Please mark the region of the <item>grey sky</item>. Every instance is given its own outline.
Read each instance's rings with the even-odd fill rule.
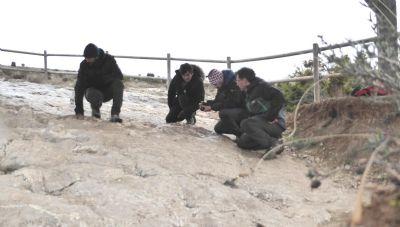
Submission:
[[[362,6],[359,0],[330,0],[274,1],[250,0],[246,1],[230,0],[204,0],[200,1],[184,0],[109,1],[45,0],[32,1],[26,0],[3,0],[0,17],[3,31],[0,37],[0,47],[5,48],[41,52],[45,49],[51,53],[62,53],[81,54],[86,44],[91,41],[112,54],[142,56],[166,56],[168,52],[174,57],[217,59],[225,60],[228,55],[234,59],[264,56],[312,48],[312,43],[319,41],[318,35],[323,35],[328,42],[335,43],[374,36],[369,19],[370,10]],[[258,74],[269,80],[286,77],[310,55],[292,58],[246,64],[233,64],[233,70],[246,65],[254,68]],[[161,76],[166,75],[166,62],[116,59],[123,72],[131,75],[151,72]],[[12,61],[16,61],[18,65],[23,64],[42,67],[44,60],[39,57],[0,53],[0,64],[8,64]],[[81,59],[58,58],[54,57],[49,59],[49,67],[76,70]],[[226,68],[225,64],[200,64],[206,73],[213,67]],[[177,68],[183,62],[173,62],[173,69]]]

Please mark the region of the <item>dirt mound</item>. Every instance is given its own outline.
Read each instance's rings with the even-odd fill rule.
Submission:
[[[296,134],[303,136],[311,136],[329,134],[371,132],[373,133],[381,130],[387,133],[393,133],[400,125],[400,106],[397,106],[396,101],[397,97],[386,97],[364,98],[346,97],[348,98],[344,98],[327,100],[321,103],[305,105],[300,109],[298,117],[298,124],[299,130]]]
[[[398,149],[400,130],[400,114],[398,97],[369,97],[361,98],[348,97],[344,98],[327,100],[321,103],[301,106],[298,116],[296,138],[311,138],[319,136],[329,136],[343,134],[347,136],[330,138],[319,142],[306,142],[293,146],[298,156],[307,159],[315,169],[319,169],[336,182],[358,188],[360,180],[360,175],[364,173],[366,164],[372,153],[381,142],[383,138],[392,138],[391,143],[375,158],[373,167],[369,175],[370,189],[367,194],[373,194],[370,204],[364,205],[363,220],[362,226],[399,226],[400,220],[398,216],[400,203],[399,185],[393,184],[393,176],[387,169],[400,171],[400,153]],[[394,190],[376,190],[376,185],[390,185]],[[360,137],[354,136],[362,134],[371,135],[368,137]],[[290,118],[289,125],[294,121]]]
[[[311,138],[317,136],[340,134],[367,134],[376,135],[376,138],[366,139],[364,138],[344,137],[328,139],[320,143],[313,143],[303,144],[301,148],[307,147],[307,154],[315,157],[318,162],[326,163],[331,167],[361,163],[364,164],[365,160],[376,146],[376,139],[386,134],[395,135],[399,135],[400,121],[400,113],[397,101],[398,97],[384,97],[362,98],[347,97],[345,98],[326,100],[321,103],[305,105],[300,108],[297,120],[297,130],[295,136],[297,138]],[[288,119],[289,125],[293,125],[293,119]],[[353,170],[357,170],[357,165],[355,165]]]

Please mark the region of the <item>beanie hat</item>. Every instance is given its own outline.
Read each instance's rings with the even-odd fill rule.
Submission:
[[[193,73],[193,67],[192,65],[188,63],[185,63],[181,65],[180,64],[179,73],[182,75],[186,73],[186,72]]]
[[[208,76],[207,76],[209,81],[211,85],[215,86],[222,83],[223,81],[223,73],[220,71],[216,69],[213,69],[209,72]]]
[[[99,52],[98,48],[95,44],[91,43],[90,43],[85,47],[84,52],[84,57],[87,58],[94,58],[98,56],[98,52]]]

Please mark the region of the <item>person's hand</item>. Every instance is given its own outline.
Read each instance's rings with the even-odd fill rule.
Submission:
[[[200,110],[206,112],[212,111],[211,110],[211,106],[205,105],[200,105]]]
[[[76,114],[75,117],[76,115],[76,119],[81,120],[85,119],[84,118],[84,115],[82,114]]]

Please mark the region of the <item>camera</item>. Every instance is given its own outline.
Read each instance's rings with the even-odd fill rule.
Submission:
[[[209,105],[208,104],[207,102],[201,102],[200,105],[200,110],[203,111],[205,110],[205,106]]]

